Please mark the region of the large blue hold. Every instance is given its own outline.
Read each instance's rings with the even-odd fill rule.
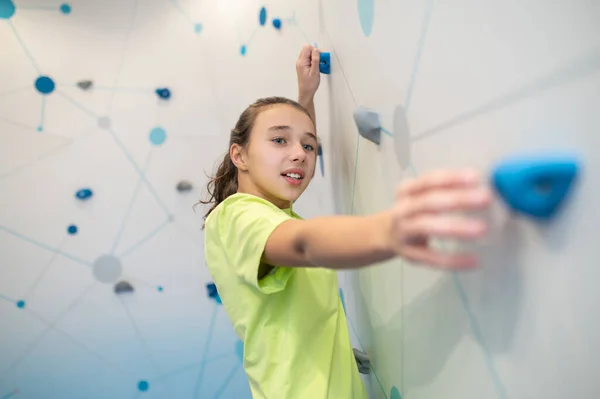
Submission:
[[[562,204],[568,197],[579,170],[579,162],[576,156],[568,155],[539,154],[530,156],[516,156],[505,160],[498,164],[492,172],[491,181],[498,193],[513,211],[540,219],[548,219],[554,216]]]
[[[85,189],[80,189],[80,190],[76,192],[76,198],[80,200],[86,200],[92,197],[94,195],[93,194],[92,190],[88,188],[83,188]]]

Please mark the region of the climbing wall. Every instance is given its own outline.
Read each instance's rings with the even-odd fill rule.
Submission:
[[[244,107],[262,95],[297,96],[295,62],[308,30],[317,37],[316,4],[285,2],[265,6],[258,1],[112,0],[104,1],[0,0],[0,281],[0,398],[250,398],[250,391],[240,360],[243,348],[226,317],[204,262],[202,224],[203,207],[191,208],[203,195],[206,178],[227,148],[229,130]],[[321,191],[327,184],[318,172],[308,198],[298,204],[298,211],[308,216],[331,209]],[[294,22],[303,18],[306,28],[296,28]]]
[[[596,316],[600,310],[598,247],[600,159],[596,152],[600,145],[600,7],[596,2],[444,1],[425,0],[388,2],[360,0],[350,3],[336,0],[321,2],[321,47],[332,52],[331,75],[326,78],[331,134],[325,144],[336,149],[329,159],[337,213],[369,214],[392,206],[397,183],[437,168],[473,166],[486,176],[497,195],[493,209],[485,215],[493,223],[490,236],[472,246],[481,255],[482,267],[476,272],[453,273],[395,260],[368,269],[339,275],[354,342],[370,355],[373,367],[368,383],[373,398],[591,398],[600,396],[600,385],[592,372],[600,367],[600,325]],[[440,248],[452,248],[453,243],[437,239]],[[357,126],[365,127],[362,136]]]

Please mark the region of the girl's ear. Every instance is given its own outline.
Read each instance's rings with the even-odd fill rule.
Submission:
[[[248,170],[245,159],[246,159],[246,156],[244,148],[238,144],[232,144],[230,148],[230,157],[233,163],[239,170],[246,171]]]

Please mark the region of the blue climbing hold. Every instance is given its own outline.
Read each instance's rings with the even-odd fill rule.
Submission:
[[[41,76],[36,79],[35,83],[35,87],[38,92],[45,95],[49,94],[53,92],[55,88],[55,84],[53,80],[49,77],[45,76]]]
[[[67,229],[68,234],[73,235],[75,235],[78,231],[78,229],[76,225],[69,225]]]
[[[282,25],[282,23],[281,19],[277,18],[274,18],[272,22],[274,28],[278,30],[280,30]]]
[[[324,176],[324,162],[323,155],[322,146],[319,142],[317,150],[317,156],[319,157],[319,161],[320,165],[321,175]]]
[[[221,304],[222,304],[221,299],[218,293],[217,286],[213,283],[209,283],[206,285],[207,289],[208,297],[216,301],[216,303]]]
[[[267,11],[265,7],[263,7],[260,9],[259,16],[259,22],[261,26],[264,26],[266,24],[267,16]]]
[[[159,292],[163,292],[164,288],[162,286],[158,286],[157,289]]]
[[[201,23],[197,23],[195,24],[194,25],[194,31],[197,33],[201,33],[202,29],[203,29],[203,25]]]
[[[27,303],[23,300],[20,300],[16,302],[16,306],[21,309],[25,308],[26,304]]]
[[[11,0],[0,0],[0,19],[9,19],[15,14],[16,10],[15,3]]]
[[[330,53],[328,52],[321,52],[320,54],[320,58],[319,69],[321,73],[326,74],[330,74],[331,69],[330,68]]]
[[[245,56],[247,51],[247,49],[246,45],[242,45],[240,48],[240,54],[243,56]]]
[[[156,88],[156,93],[159,97],[161,99],[168,99],[171,97],[171,93],[169,89],[167,88],[158,88],[157,90]]]
[[[92,197],[93,195],[93,193],[91,189],[87,188],[85,188],[78,190],[76,193],[76,198],[83,201],[84,200],[86,200]]]
[[[398,389],[394,386],[391,388],[390,395],[389,399],[402,399],[402,397]]]
[[[491,181],[496,190],[506,203],[513,211],[540,219],[549,219],[557,212],[561,204],[567,199],[580,167],[576,156],[567,154],[561,155],[539,154],[527,156],[515,156],[499,163],[492,172]]]

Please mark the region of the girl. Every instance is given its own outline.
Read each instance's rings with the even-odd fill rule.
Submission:
[[[210,200],[200,202],[212,204],[205,217],[205,257],[225,310],[244,346],[244,366],[254,399],[364,399],[368,397],[358,371],[338,290],[336,269],[365,267],[400,255],[411,261],[446,268],[471,268],[477,264],[472,255],[436,253],[427,246],[429,236],[439,236],[473,239],[482,236],[487,228],[484,222],[473,218],[452,218],[444,212],[468,211],[488,207],[492,195],[483,187],[477,174],[469,170],[440,170],[415,179],[399,187],[394,206],[377,214],[362,216],[339,215],[304,220],[293,211],[293,204],[306,189],[315,172],[317,139],[312,98],[318,86],[319,51],[308,46],[303,49],[297,64],[300,93],[299,102],[279,97],[259,99],[242,113],[230,136],[230,147],[209,186]]]

